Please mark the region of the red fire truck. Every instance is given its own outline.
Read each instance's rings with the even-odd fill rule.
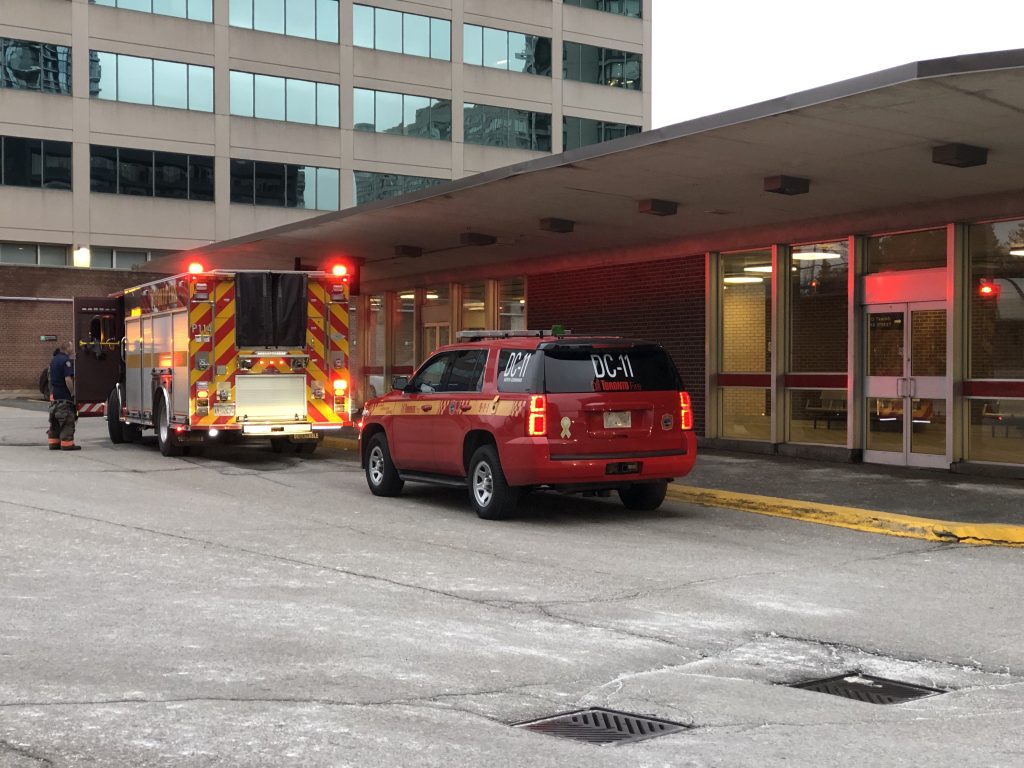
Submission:
[[[205,271],[195,262],[187,272],[135,287],[109,297],[75,299],[77,406],[83,415],[106,415],[110,439],[115,443],[137,441],[143,429],[154,428],[161,453],[170,456],[212,441],[222,434],[269,439],[274,450],[292,448],[301,453],[313,452],[326,431],[350,426],[349,317],[350,274],[344,265],[335,266],[332,273],[228,270]]]

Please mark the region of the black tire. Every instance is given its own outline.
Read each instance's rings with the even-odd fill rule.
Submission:
[[[316,450],[320,442],[319,440],[306,440],[302,441],[296,441],[294,444],[295,453],[302,455],[312,455]]]
[[[368,486],[373,495],[384,497],[394,497],[401,493],[404,483],[392,461],[385,433],[377,433],[368,442],[365,473]]]
[[[467,481],[471,504],[480,518],[488,520],[501,520],[509,518],[514,514],[520,498],[520,489],[509,486],[501,468],[496,448],[491,445],[484,445],[475,451],[470,461]]]
[[[161,393],[155,393],[154,416],[154,421],[160,453],[166,457],[173,457],[183,455],[182,446],[178,440],[175,432],[170,423],[165,395]]]
[[[668,482],[663,480],[644,483],[640,483],[627,486],[618,490],[619,496],[623,505],[626,509],[638,511],[653,511],[660,507],[666,496]]]
[[[271,438],[270,445],[272,452],[280,454],[292,451],[292,445],[287,438]]]
[[[105,409],[105,414],[107,423],[108,435],[113,444],[121,444],[127,441],[124,433],[123,424],[120,419],[120,400],[118,390],[115,388],[108,397]]]

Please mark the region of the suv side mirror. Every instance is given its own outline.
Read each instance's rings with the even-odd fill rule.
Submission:
[[[409,380],[409,376],[393,376],[392,381],[392,388],[396,390],[404,390],[408,384]]]

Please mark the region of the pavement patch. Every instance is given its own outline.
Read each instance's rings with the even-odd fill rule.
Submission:
[[[982,523],[963,523],[806,501],[670,484],[667,497],[677,500],[704,506],[724,508],[829,525],[866,532],[933,541],[991,546],[1024,547],[1024,526]]]

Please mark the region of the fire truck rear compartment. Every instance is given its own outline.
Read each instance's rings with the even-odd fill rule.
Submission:
[[[235,380],[236,409],[237,421],[242,424],[244,433],[273,435],[306,433],[312,431],[306,415],[306,379],[304,375],[275,374],[271,375],[239,375]],[[268,422],[274,422],[273,428]]]

